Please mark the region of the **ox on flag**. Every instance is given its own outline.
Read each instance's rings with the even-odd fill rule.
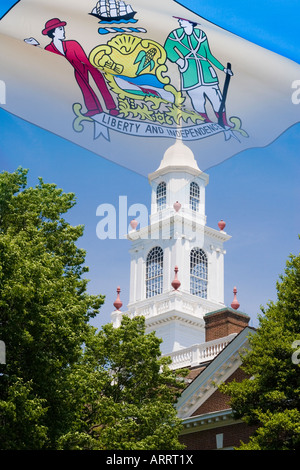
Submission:
[[[110,160],[144,175],[156,170],[164,152],[179,137],[194,153],[200,167],[203,171],[248,148],[266,146],[299,120],[299,108],[292,103],[292,84],[299,76],[299,65],[294,62],[249,42],[219,27],[172,0],[22,0],[12,3],[11,9],[0,19],[0,77],[6,87],[6,100],[2,107],[10,113]]]

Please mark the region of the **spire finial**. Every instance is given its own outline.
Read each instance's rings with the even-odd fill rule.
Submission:
[[[181,205],[177,200],[173,205],[174,210],[177,212],[180,210],[181,206]]]
[[[235,286],[233,290],[234,296],[234,298],[232,304],[231,302],[231,307],[236,310],[240,307],[240,305],[238,301],[236,296],[237,292],[237,288]]]
[[[218,222],[218,226],[221,232],[222,231],[223,231],[226,225],[226,224],[222,219]]]
[[[175,275],[174,279],[171,284],[174,289],[174,290],[178,290],[179,286],[180,288],[181,283],[178,279],[177,272],[178,274],[178,268],[176,265],[174,271],[175,271]]]
[[[135,219],[132,219],[130,223],[131,228],[134,230],[136,230],[138,223]]]
[[[117,309],[115,310],[120,310],[120,309],[122,306],[123,305],[120,299],[120,294],[121,290],[119,286],[117,289],[117,298],[113,305]]]

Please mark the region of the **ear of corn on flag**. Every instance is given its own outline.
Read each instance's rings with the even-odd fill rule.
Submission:
[[[172,0],[98,0],[50,0],[22,0],[12,3],[12,8],[0,19],[0,81],[5,85],[6,99],[1,105],[8,112],[126,167],[145,175],[157,168],[164,150],[177,138],[182,139],[193,151],[200,167],[204,170],[248,148],[266,146],[292,125],[299,122],[299,109],[292,99],[294,81],[300,78],[300,67],[296,63],[244,40],[204,19]]]

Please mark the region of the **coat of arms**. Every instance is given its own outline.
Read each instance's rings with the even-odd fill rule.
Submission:
[[[50,38],[50,42],[44,49],[65,57],[73,67],[75,78],[82,94],[83,102],[73,103],[73,109],[75,116],[73,127],[76,132],[82,132],[84,128],[83,123],[94,122],[94,139],[102,136],[109,140],[111,130],[127,134],[141,136],[152,136],[175,138],[179,136],[184,140],[198,140],[223,132],[226,140],[240,136],[247,137],[247,132],[243,130],[240,118],[233,116],[228,118],[225,103],[230,79],[233,75],[230,64],[224,65],[215,57],[211,51],[207,36],[197,23],[178,17],[174,17],[179,26],[169,33],[163,44],[144,36],[147,31],[142,28],[127,28],[128,23],[137,23],[136,12],[130,5],[120,0],[99,0],[90,13],[100,22],[99,34],[118,32],[108,42],[95,46],[88,54],[76,40],[66,38],[67,23],[55,17],[47,21],[42,33]],[[176,84],[169,71],[169,64],[176,64],[179,78]],[[218,73],[225,73],[226,77],[223,91],[220,90]]]

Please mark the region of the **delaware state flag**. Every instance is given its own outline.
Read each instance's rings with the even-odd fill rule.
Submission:
[[[253,44],[213,24],[172,0],[51,0],[21,0],[12,4],[12,8],[0,19],[0,84],[5,87],[6,97],[0,104],[6,111],[124,166],[145,175],[156,169],[166,148],[176,139],[184,141],[195,154],[200,168],[204,170],[248,148],[266,146],[292,125],[299,122],[299,109],[293,102],[293,85],[300,77],[300,65]]]

